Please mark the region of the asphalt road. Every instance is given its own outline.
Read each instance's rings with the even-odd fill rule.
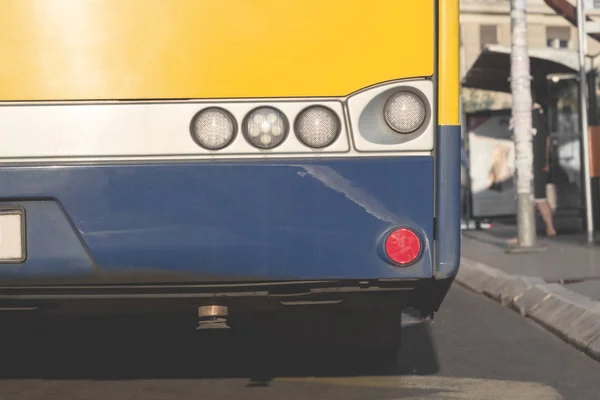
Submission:
[[[363,358],[359,352],[349,351],[343,354],[330,354],[309,342],[305,348],[298,345],[299,338],[268,335],[262,338],[239,336],[232,332],[212,331],[198,333],[167,321],[140,332],[132,332],[130,326],[138,321],[111,323],[105,321],[74,331],[66,328],[52,329],[43,322],[17,334],[6,332],[6,321],[0,335],[0,399],[103,399],[262,399],[352,400],[357,399],[598,399],[600,391],[600,364],[588,358],[530,321],[491,301],[455,285],[432,324],[407,317],[403,333],[403,348],[395,365],[385,366]]]

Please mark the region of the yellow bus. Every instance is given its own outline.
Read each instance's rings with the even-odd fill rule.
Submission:
[[[200,325],[224,320],[232,325],[257,312],[346,314],[356,321],[371,319],[372,334],[393,333],[402,309],[411,306],[430,316],[438,309],[458,270],[460,243],[460,154],[458,50],[458,0],[375,0],[369,1],[271,0],[0,0],[0,308],[55,313],[165,311],[198,316]],[[384,348],[396,345],[396,334],[378,342]]]

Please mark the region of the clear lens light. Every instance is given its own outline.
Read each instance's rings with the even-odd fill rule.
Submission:
[[[388,100],[385,106],[384,113],[385,119],[388,125],[394,130],[400,133],[411,133],[419,129],[424,122],[426,117],[426,108],[422,99],[417,95],[411,92],[398,92],[391,96]]]
[[[263,149],[270,149],[276,147],[284,140],[287,133],[287,121],[284,115],[279,111],[273,108],[267,107],[262,107],[252,111],[245,119],[243,130],[246,137],[250,143],[256,147]]]
[[[235,122],[232,116],[225,110],[217,108],[209,108],[197,113],[193,120],[191,127],[192,133],[196,141],[203,147],[210,150],[218,150],[224,148],[232,141],[235,134]]]
[[[331,110],[322,106],[313,106],[305,110],[296,118],[295,129],[299,139],[305,144],[313,148],[322,148],[331,144],[337,137],[340,131],[340,123],[336,114]]]

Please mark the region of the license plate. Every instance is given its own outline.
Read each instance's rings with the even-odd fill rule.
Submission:
[[[0,209],[0,263],[19,263],[25,261],[24,214],[22,210],[18,209]]]

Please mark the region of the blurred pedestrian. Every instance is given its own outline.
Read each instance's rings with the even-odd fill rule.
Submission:
[[[546,234],[548,238],[553,238],[557,235],[553,222],[553,213],[547,195],[547,187],[549,174],[550,156],[550,139],[548,126],[545,116],[540,109],[533,111],[532,120],[534,129],[533,142],[533,158],[534,192],[534,201],[544,221],[546,228]]]
[[[547,186],[549,178],[550,154],[550,139],[546,116],[543,113],[543,108],[535,103],[536,99],[532,91],[532,121],[533,135],[532,148],[533,156],[533,171],[534,201],[538,210],[541,215],[545,225],[547,238],[552,238],[556,237],[557,233],[554,226],[553,219],[553,212],[547,197]],[[517,243],[517,238],[510,238],[507,243]]]

